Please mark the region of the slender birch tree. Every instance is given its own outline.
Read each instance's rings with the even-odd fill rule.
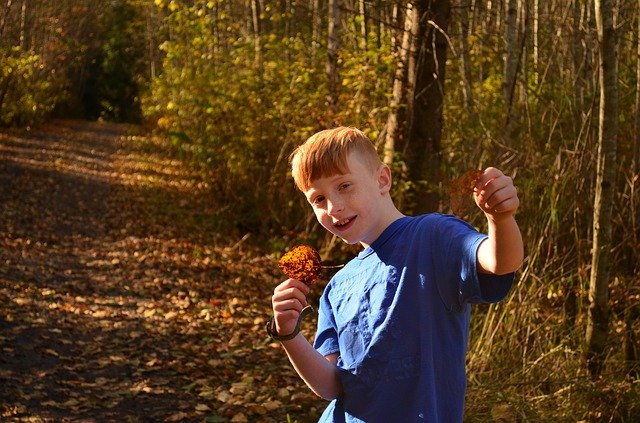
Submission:
[[[612,247],[612,224],[611,219],[614,200],[618,122],[618,91],[617,82],[618,74],[617,45],[613,15],[613,0],[595,0],[595,14],[597,31],[599,58],[599,76],[600,94],[598,144],[595,194],[593,216],[593,240],[590,283],[589,288],[589,305],[587,317],[585,356],[590,374],[595,377],[601,373],[606,355],[606,348],[609,324],[609,303],[610,256]]]
[[[338,54],[340,46],[340,0],[329,0],[328,39],[327,54],[326,71],[329,83],[328,100],[330,108],[335,112],[338,106],[339,71],[338,68]]]
[[[639,15],[637,26],[637,48],[636,71],[636,101],[635,106],[634,127],[635,131],[632,155],[633,153],[632,162],[633,172],[637,174],[640,170],[640,0],[638,0],[638,17]]]
[[[519,57],[518,44],[518,0],[508,0],[506,7],[505,34],[505,54],[503,84],[503,94],[506,107],[506,119],[505,138],[510,138],[511,119],[512,109],[515,93]]]
[[[261,69],[263,60],[262,57],[261,27],[261,6],[258,0],[251,0],[252,23],[253,35],[255,58],[255,63],[256,69]]]
[[[473,110],[473,102],[474,104],[473,93],[471,87],[471,76],[469,50],[470,49],[469,42],[469,15],[471,7],[471,4],[469,0],[461,0],[460,5],[459,23],[460,33],[460,61],[464,100],[464,106],[468,113]]]
[[[402,42],[397,54],[396,67],[394,78],[392,97],[389,107],[390,111],[387,119],[385,140],[384,145],[384,162],[390,165],[393,162],[395,154],[398,150],[402,151],[402,147],[398,144],[404,139],[404,134],[402,129],[406,127],[407,71],[409,57],[412,41],[412,31],[417,25],[417,15],[416,10],[411,2],[408,2],[405,14],[405,21]]]

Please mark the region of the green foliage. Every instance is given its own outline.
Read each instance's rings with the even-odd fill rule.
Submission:
[[[146,59],[145,48],[156,49],[146,43],[145,35],[152,31],[147,19],[141,18],[140,11],[148,9],[149,5],[141,0],[112,0],[97,8],[91,0],[49,2],[38,0],[29,3],[23,2],[23,8],[13,6],[8,2],[3,15],[0,33],[0,123],[4,125],[31,125],[50,117],[104,119],[134,122],[141,119],[138,90],[145,80],[142,69]]]
[[[294,147],[312,133],[337,122],[380,130],[384,117],[380,111],[386,102],[386,91],[381,88],[388,85],[391,62],[389,52],[371,50],[347,53],[341,59],[343,70],[343,85],[340,93],[341,109],[337,114],[328,110],[323,53],[310,54],[308,45],[309,29],[293,34],[274,29],[260,34],[259,40],[246,32],[239,22],[216,8],[217,2],[201,1],[182,3],[173,1],[165,4],[166,24],[172,37],[161,46],[165,56],[162,74],[153,81],[148,96],[143,100],[144,113],[168,133],[175,146],[186,156],[214,172],[221,197],[225,199],[237,225],[253,232],[270,233],[304,223],[307,209],[288,175],[288,157]],[[263,22],[291,21],[292,17],[266,1]]]
[[[57,102],[64,98],[64,93],[61,89],[65,82],[56,71],[47,65],[40,56],[32,52],[26,52],[17,47],[13,47],[9,49],[0,47],[0,125],[7,126],[26,126],[41,122],[51,111]]]
[[[139,81],[135,79],[140,73],[139,69],[142,62],[143,51],[141,43],[141,29],[135,24],[139,20],[136,9],[124,1],[112,1],[111,6],[101,18],[104,34],[101,41],[96,47],[92,54],[89,79],[83,98],[86,118],[95,119],[100,117],[110,121],[138,123],[142,117],[139,102]]]

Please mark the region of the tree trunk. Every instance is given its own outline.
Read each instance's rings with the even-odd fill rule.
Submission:
[[[396,67],[393,88],[392,99],[389,107],[390,111],[387,119],[385,135],[384,154],[384,162],[389,165],[392,164],[397,150],[403,151],[401,144],[405,135],[401,128],[405,128],[406,116],[406,107],[403,107],[407,98],[407,70],[409,54],[411,49],[412,37],[412,29],[416,26],[417,16],[416,11],[412,4],[408,4],[405,14],[405,18],[404,31],[402,39],[402,43],[398,51]]]
[[[329,0],[328,33],[328,40],[327,55],[326,70],[328,78],[328,101],[330,109],[335,113],[338,107],[339,70],[338,69],[338,54],[340,46],[340,0]]]
[[[376,21],[377,21],[375,26],[376,30],[376,43],[378,50],[380,50],[382,46],[382,32],[383,22],[382,7],[381,0],[376,0],[376,10],[378,14]]]
[[[258,70],[262,69],[262,58],[261,35],[261,25],[260,14],[261,12],[260,7],[259,0],[251,0],[252,18],[252,23],[254,46],[254,55],[255,65]]]
[[[364,50],[367,48],[368,31],[367,20],[367,11],[366,7],[365,0],[358,0],[358,4],[360,21],[360,48]]]
[[[638,11],[637,42],[636,77],[636,89],[635,112],[635,130],[632,155],[632,170],[635,175],[640,171],[640,0],[638,0]]]
[[[295,16],[294,10],[294,6],[290,0],[283,0],[282,7],[283,5],[282,15],[285,16],[284,23],[284,39],[290,39],[292,34],[291,25],[292,20],[291,19],[292,16]],[[289,50],[285,49],[285,56],[286,61],[290,61]]]
[[[470,82],[471,76],[470,69],[469,46],[469,42],[468,38],[469,34],[469,13],[471,5],[469,0],[461,0],[460,9],[460,27],[461,49],[460,55],[461,61],[461,74],[463,86],[464,104],[467,113],[472,113],[474,100]]]
[[[7,18],[9,15],[12,3],[12,0],[7,0],[2,16],[0,18],[0,37],[2,37],[7,20]]]
[[[20,21],[20,29],[19,44],[22,51],[27,51],[26,38],[26,0],[23,0],[21,8]]]
[[[595,0],[595,13],[599,52],[599,73],[600,95],[598,144],[596,178],[593,218],[593,241],[591,271],[589,290],[589,307],[587,317],[587,322],[585,356],[590,374],[595,378],[601,373],[605,358],[609,321],[609,305],[610,253],[612,246],[612,224],[611,220],[615,186],[618,120],[617,55],[617,44],[613,21],[613,0]]]
[[[398,48],[398,44],[401,38],[397,35],[401,32],[395,29],[402,27],[402,21],[401,16],[404,16],[402,11],[398,2],[394,2],[392,10],[391,21],[391,39],[390,37],[391,45],[391,50],[395,52]]]
[[[511,118],[511,113],[515,89],[519,54],[518,49],[518,0],[508,0],[507,5],[505,25],[505,55],[503,83],[503,94],[506,107],[506,139],[510,138],[510,133],[509,129]]]
[[[318,49],[320,45],[320,28],[321,24],[320,13],[320,0],[313,0],[312,7],[312,33],[311,54],[313,59],[316,59]]]
[[[582,44],[583,40],[580,29],[582,21],[582,6],[580,0],[574,0],[573,7],[573,13],[574,31],[572,37],[573,71],[573,77],[574,83],[573,87],[574,93],[574,131],[578,133],[582,125],[584,113],[584,73],[586,61]]]
[[[156,6],[150,3],[150,4],[146,6],[145,21],[146,52],[147,57],[148,73],[149,80],[155,79],[156,75],[156,71],[158,44],[156,37],[158,32],[158,19],[156,15]]]
[[[533,11],[533,31],[532,35],[533,43],[533,72],[534,84],[537,90],[539,79],[539,24],[540,20],[539,5],[539,0],[534,0]]]
[[[518,51],[516,67],[516,79],[520,81],[520,88],[519,92],[520,96],[520,103],[527,107],[528,107],[529,80],[528,63],[526,59],[528,54],[527,36],[529,15],[529,11],[525,0],[518,0],[518,23],[517,21],[519,47]],[[520,71],[521,78],[517,78],[518,70]]]
[[[418,50],[415,59],[415,82],[413,86],[412,106],[410,106],[408,139],[403,152],[409,180],[413,183],[413,188],[406,194],[409,212],[420,213],[438,209],[438,194],[435,186],[439,181],[441,139],[447,41],[445,35],[448,30],[450,14],[450,1],[421,0],[414,3],[418,14],[417,29]]]

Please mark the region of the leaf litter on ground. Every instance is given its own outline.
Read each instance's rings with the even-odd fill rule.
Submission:
[[[59,421],[63,420],[256,422],[315,421],[325,404],[313,395],[296,376],[279,345],[268,339],[263,327],[270,314],[270,292],[281,278],[274,259],[207,224],[215,214],[216,204],[211,204],[210,182],[181,162],[160,140],[126,126],[61,120],[37,130],[0,132],[0,267],[0,414],[2,421]]]

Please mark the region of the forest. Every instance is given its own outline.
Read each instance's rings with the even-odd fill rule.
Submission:
[[[340,125],[359,127],[369,136],[394,174],[393,198],[405,214],[452,211],[451,181],[469,170],[495,166],[514,178],[521,204],[516,217],[524,238],[526,258],[508,298],[499,304],[473,306],[467,367],[468,381],[465,421],[634,421],[640,413],[640,91],[640,1],[604,0],[58,0],[0,0],[0,133],[30,132],[59,119],[128,124],[155,140],[148,148],[167,149],[190,173],[191,180],[206,183],[216,211],[199,221],[218,246],[246,246],[254,257],[277,257],[296,244],[313,245],[327,261],[338,263],[350,259],[357,250],[326,234],[291,180],[288,157],[294,148],[318,130]],[[245,421],[223,403],[234,384],[224,378],[217,383],[222,389],[207,407],[223,410],[207,421]],[[469,209],[464,218],[483,231],[486,223],[478,210]],[[269,313],[269,294],[279,278],[270,274],[261,306]],[[258,413],[243,412],[248,421],[269,421],[269,406]],[[261,327],[253,337],[265,337]]]

